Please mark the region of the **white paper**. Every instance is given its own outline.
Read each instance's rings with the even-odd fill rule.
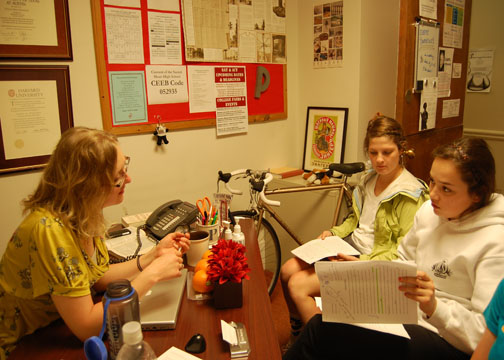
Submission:
[[[140,0],[104,0],[104,5],[111,5],[129,7],[140,8],[141,4],[140,5]]]
[[[376,331],[387,333],[398,336],[404,337],[410,339],[409,335],[402,324],[385,324],[363,323],[353,323],[353,325],[357,326]],[[322,312],[322,301],[321,297],[315,297],[315,301],[317,306]]]
[[[359,323],[354,323],[353,325],[361,327],[372,330],[390,334],[403,337],[409,339],[411,339],[409,335],[402,324],[375,324],[371,323],[367,324]]]
[[[179,12],[180,10],[179,4],[179,0],[147,0],[147,5],[148,9],[171,11]]]
[[[438,54],[439,32],[439,27],[428,24],[418,23],[418,35],[416,51],[416,60],[415,64],[416,80],[419,81],[427,78],[436,76],[438,69]]]
[[[420,106],[419,113],[420,111],[419,120],[419,131],[421,131],[433,128],[436,126],[437,97],[437,83],[438,81],[436,77],[424,79],[424,83],[423,90],[421,94]]]
[[[7,45],[25,45],[48,46],[57,46],[58,42],[56,24],[54,1],[16,1],[0,0],[0,44]]]
[[[419,13],[421,17],[425,17],[433,19],[437,19],[437,0],[420,0],[419,3]]]
[[[195,356],[177,348],[173,346],[172,347],[162,354],[156,359],[161,360],[193,360],[202,359]]]
[[[362,261],[328,262],[315,262],[315,269],[320,282],[320,287],[323,306],[322,317],[324,321],[350,323],[417,323],[417,303],[405,297],[403,293],[398,288],[400,284],[398,278],[402,276],[416,276],[416,264],[408,262],[390,261]]]
[[[491,89],[493,67],[494,49],[478,49],[469,51],[468,60],[467,88],[467,92],[483,92],[488,93]]]
[[[445,14],[443,30],[443,46],[458,48],[462,48],[462,44],[464,24],[465,0],[446,0],[445,5]]]
[[[449,97],[451,93],[451,83],[452,69],[452,65],[454,50],[453,48],[446,48],[440,47],[439,50],[438,73],[438,85],[437,94],[438,98],[445,97]]]
[[[105,22],[107,43],[108,59],[109,64],[144,64],[142,25],[141,10],[124,9],[105,7]]]
[[[127,227],[131,230],[131,234],[117,237],[109,239],[106,239],[106,245],[108,250],[119,256],[124,258],[130,256],[134,254],[138,246],[137,237],[137,229],[133,227]],[[142,245],[139,255],[144,254],[157,245],[155,242],[147,236],[143,230],[140,230],[140,237]]]
[[[326,257],[335,256],[339,253],[342,253],[346,255],[360,255],[359,251],[352,247],[349,243],[337,236],[330,236],[323,239],[314,239],[302,245],[291,251],[296,256],[307,263],[311,264]]]
[[[180,25],[180,18],[179,14],[167,13],[163,13],[148,11],[149,33],[150,57],[150,64],[182,64],[181,32]]]
[[[183,103],[188,101],[186,66],[182,65],[180,66],[154,65],[146,65],[146,76],[148,100],[149,104]]]
[[[216,112],[217,136],[248,132],[248,114],[247,99],[246,76],[246,69],[242,66],[219,66],[215,68],[216,107]]]
[[[452,74],[452,78],[461,78],[462,72],[462,64],[460,63],[453,63]]]
[[[55,80],[35,81],[0,81],[0,114],[4,151],[6,160],[37,156],[50,155],[61,136],[58,102],[57,85]]]
[[[215,111],[216,107],[215,102],[216,94],[215,96],[214,71],[214,66],[188,66],[189,102],[189,107],[190,113],[209,112]]]
[[[234,327],[223,320],[221,320],[221,326],[223,339],[227,342],[232,345],[237,345],[238,341],[237,337],[236,330]]]
[[[449,100],[444,100],[442,106],[442,118],[456,117],[459,116],[460,106],[460,99],[453,99]]]

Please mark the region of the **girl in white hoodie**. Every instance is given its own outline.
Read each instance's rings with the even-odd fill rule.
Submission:
[[[493,193],[495,185],[495,161],[485,141],[477,138],[464,138],[437,148],[433,153],[434,159],[430,174],[430,201],[424,203],[417,213],[412,227],[399,246],[398,252],[401,259],[415,261],[418,268],[417,277],[399,278],[398,287],[409,299],[418,302],[418,325],[404,325],[410,339],[365,329],[347,324],[322,322],[321,316],[317,315],[312,318],[298,340],[285,355],[284,359],[367,358],[429,359],[467,359],[474,350],[485,329],[483,313],[501,279],[504,266],[504,199],[502,195]]]

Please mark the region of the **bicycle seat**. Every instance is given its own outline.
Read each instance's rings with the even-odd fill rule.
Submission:
[[[360,162],[356,162],[352,163],[333,163],[328,166],[330,170],[339,172],[345,175],[350,175],[361,172],[365,170],[365,166],[364,163]]]

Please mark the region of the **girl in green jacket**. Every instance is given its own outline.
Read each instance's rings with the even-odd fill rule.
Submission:
[[[428,188],[426,184],[412,175],[402,164],[406,149],[406,143],[401,126],[396,120],[383,116],[378,116],[369,121],[363,148],[372,165],[372,170],[364,176],[359,185],[354,189],[353,196],[352,212],[342,224],[322,232],[318,238],[336,235],[346,240],[361,253],[360,258],[366,260],[391,260],[397,258],[397,248],[401,240],[412,226],[415,213],[428,198]],[[291,343],[300,332],[303,325],[314,315],[321,312],[315,303],[314,296],[320,296],[320,285],[313,266],[295,257],[287,261],[281,268],[281,280],[291,319]],[[349,260],[353,257],[345,256],[337,260]]]

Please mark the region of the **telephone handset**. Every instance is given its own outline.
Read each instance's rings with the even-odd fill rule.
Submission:
[[[195,221],[198,213],[197,207],[193,204],[179,200],[173,200],[162,205],[153,212],[146,221],[145,230],[156,239],[159,241],[168,234],[175,231],[180,226],[188,226]]]

